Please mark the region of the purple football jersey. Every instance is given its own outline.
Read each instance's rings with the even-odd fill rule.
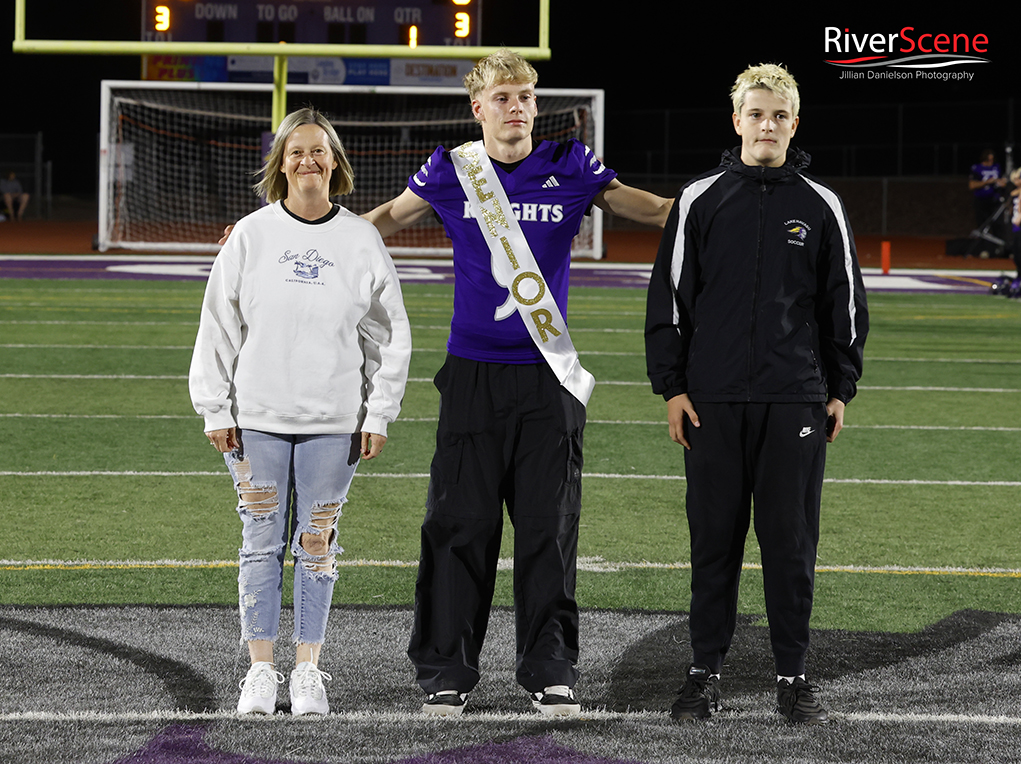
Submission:
[[[980,163],[976,163],[971,166],[970,178],[973,180],[986,181],[1000,178],[1000,168],[998,164],[987,165]],[[977,198],[991,198],[998,195],[998,191],[996,187],[992,185],[986,185],[974,190],[973,195]]]
[[[408,183],[410,189],[434,208],[452,242],[455,277],[454,309],[448,347],[450,354],[477,361],[507,363],[535,363],[544,360],[517,312],[501,322],[494,319],[494,311],[508,299],[508,290],[498,285],[492,275],[490,249],[471,211],[448,152],[441,145]],[[494,164],[495,170],[541,271],[561,311],[566,317],[571,243],[595,197],[617,174],[602,164],[585,145],[575,140],[562,144],[543,140],[511,173]]]

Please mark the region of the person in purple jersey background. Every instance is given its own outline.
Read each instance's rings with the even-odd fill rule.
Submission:
[[[1017,273],[1016,278],[1021,280],[1021,167],[1010,172],[1009,179],[1012,188],[1010,192],[1011,202],[1012,250],[1012,255]]]
[[[982,152],[980,162],[971,165],[969,180],[969,188],[972,192],[975,217],[975,228],[980,229],[998,209],[1000,204],[1002,191],[1005,184],[1005,179],[1001,177],[1001,169],[995,158],[995,154],[991,149],[987,149]]]
[[[518,313],[497,321],[493,312],[507,301],[508,289],[495,282],[490,250],[459,179],[450,151],[440,146],[400,195],[365,215],[385,237],[411,225],[434,209],[453,244],[455,276],[454,311],[446,361],[434,380],[441,396],[436,452],[432,462],[418,578],[413,632],[408,651],[427,699],[422,710],[430,715],[459,715],[479,678],[479,655],[486,634],[500,548],[504,503],[515,529],[514,583],[517,629],[517,681],[530,694],[535,708],[544,715],[574,715],[581,709],[573,690],[578,677],[578,617],[575,590],[585,405],[560,384]],[[464,79],[474,116],[482,128],[484,151],[494,166],[492,179],[502,185],[536,263],[562,314],[566,312],[571,242],[591,205],[639,222],[663,227],[673,201],[622,184],[582,143],[537,141],[531,136],[537,110],[535,68],[514,52],[504,49],[480,61]]]

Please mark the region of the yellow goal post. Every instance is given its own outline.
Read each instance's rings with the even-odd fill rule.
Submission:
[[[286,60],[290,57],[423,58],[429,59],[450,58],[478,60],[500,49],[492,46],[448,46],[424,45],[413,48],[403,45],[316,44],[296,43],[236,43],[214,42],[133,41],[59,40],[26,38],[26,0],[15,0],[15,27],[12,48],[14,53],[37,54],[118,55],[170,55],[187,56],[212,55],[235,56],[274,56],[273,123],[274,130],[285,114],[287,69]],[[549,16],[550,0],[539,0],[539,20],[538,45],[534,47],[513,46],[516,52],[529,60],[547,60],[552,56],[549,44]]]

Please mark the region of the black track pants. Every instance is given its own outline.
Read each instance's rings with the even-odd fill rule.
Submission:
[[[416,594],[414,629],[407,653],[417,668],[417,681],[426,692],[471,690],[479,680],[479,656],[486,633],[500,550],[504,503],[514,527],[514,594],[516,610],[517,680],[528,692],[540,692],[549,685],[573,686],[577,680],[578,616],[575,594],[578,527],[581,497],[582,439],[585,407],[561,387],[546,364],[511,365],[475,362],[450,355],[435,379],[441,398],[436,450],[432,465]]]
[[[827,414],[823,403],[701,403],[693,400],[701,427],[686,427],[691,450],[685,452],[687,491],[686,507],[691,536],[692,584],[690,630],[694,661],[719,672],[734,635],[740,571],[754,497],[754,525],[762,556],[765,601],[777,674],[794,676],[804,672],[814,588],[815,561],[819,535],[820,500],[825,460]]]

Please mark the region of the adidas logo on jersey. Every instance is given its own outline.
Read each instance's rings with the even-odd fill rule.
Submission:
[[[555,176],[551,175],[547,181],[542,184],[542,188],[555,188],[560,186],[559,182],[556,180]]]

